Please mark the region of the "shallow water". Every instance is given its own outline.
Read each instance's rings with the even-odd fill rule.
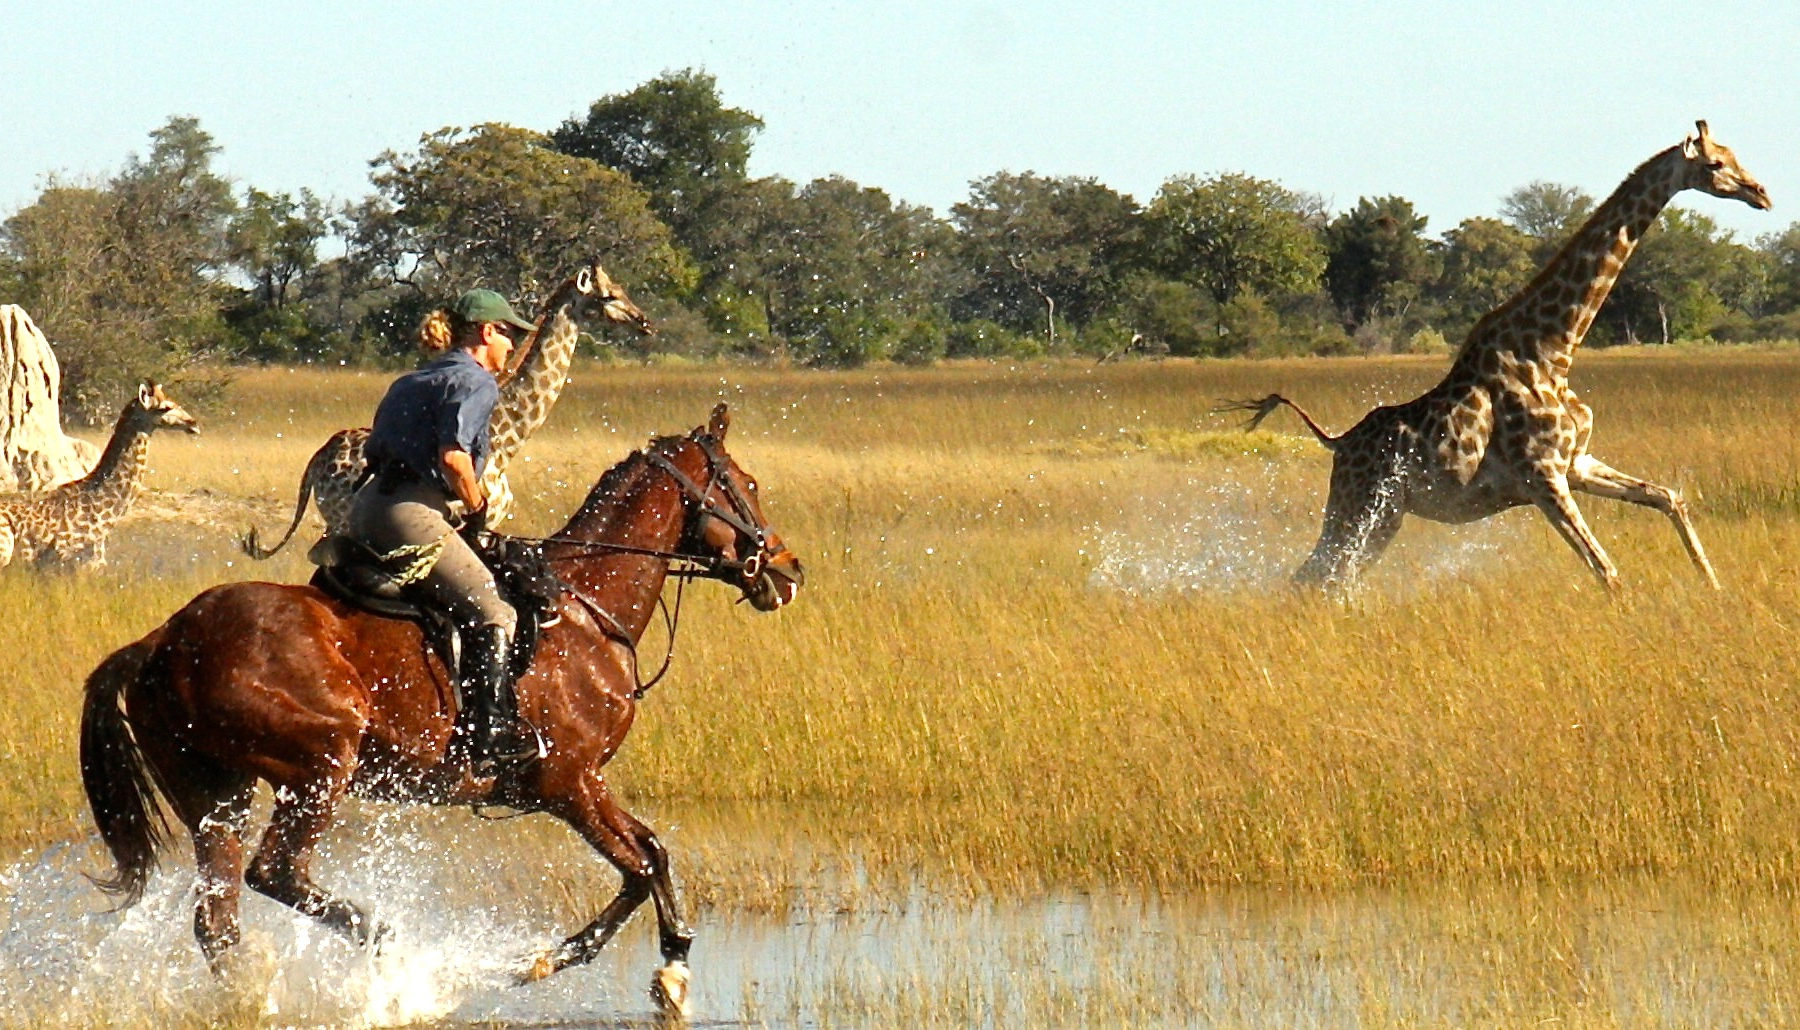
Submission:
[[[1520,1020],[1660,1026],[1780,1025],[1797,1014],[1796,903],[1790,891],[1723,896],[1677,885],[1632,882],[1563,887],[1485,887],[1306,895],[1235,889],[1161,900],[1092,894],[973,902],[936,898],[921,884],[897,896],[868,893],[860,905],[799,903],[778,917],[715,907],[692,916],[695,1025],[1070,1025],[1148,1023],[1217,1026],[1521,1025]],[[363,903],[397,933],[379,956],[358,950],[268,900],[245,894],[245,971],[230,995],[212,980],[190,935],[192,874],[175,853],[138,907],[115,914],[82,874],[103,868],[91,841],[56,847],[0,874],[0,1024],[164,1025],[236,1019],[271,1026],[397,1026],[410,1025],[633,1026],[655,1022],[645,986],[659,962],[648,905],[596,963],[523,987],[510,979],[536,953],[585,920],[617,880],[577,846],[535,843],[511,829],[429,810],[360,805],[352,830],[333,837],[317,868],[318,880]],[[794,896],[827,898],[831,891],[809,893],[796,860]],[[568,882],[594,883],[593,897],[570,895]],[[691,825],[675,836],[695,840],[708,831]]]

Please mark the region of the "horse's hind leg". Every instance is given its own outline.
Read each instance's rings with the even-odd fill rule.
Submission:
[[[171,795],[171,803],[192,837],[199,880],[194,922],[195,937],[215,974],[226,974],[226,958],[239,941],[238,903],[244,868],[243,832],[250,808],[254,779],[229,775],[220,770],[211,775],[197,774],[184,777],[189,789]]]
[[[198,896],[195,904],[194,933],[213,972],[226,974],[226,958],[239,941],[238,904],[244,869],[243,833],[247,822],[255,784],[253,776],[228,768],[158,734],[145,734],[145,755],[170,806],[191,837],[198,876]],[[142,665],[148,650],[123,649],[108,660]]]
[[[315,850],[347,790],[355,763],[353,754],[323,762],[330,772],[297,786],[279,786],[270,822],[244,879],[252,888],[340,932],[360,947],[379,942],[389,934],[386,928],[372,921],[360,908],[319,888],[310,879],[309,868]]]

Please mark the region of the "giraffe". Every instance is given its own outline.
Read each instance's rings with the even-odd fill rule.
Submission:
[[[1409,402],[1376,408],[1342,436],[1330,436],[1298,405],[1279,394],[1226,407],[1253,412],[1250,429],[1285,403],[1334,456],[1322,534],[1294,578],[1302,584],[1342,585],[1385,550],[1407,514],[1445,523],[1469,523],[1522,504],[1536,505],[1606,588],[1617,589],[1618,572],[1577,509],[1573,494],[1579,492],[1654,508],[1671,519],[1693,564],[1714,589],[1719,586],[1678,491],[1614,470],[1589,453],[1593,413],[1566,381],[1575,351],[1642,236],[1675,193],[1691,188],[1767,211],[1769,195],[1739,164],[1733,152],[1712,140],[1706,121],[1698,121],[1696,134],[1637,167],[1526,287],[1477,321],[1441,383]]]
[[[199,432],[197,421],[154,382],[145,382],[119,415],[111,439],[89,475],[42,493],[0,497],[0,566],[8,565],[16,558],[33,561],[41,568],[66,568],[104,565],[106,537],[141,493],[150,434],[160,428],[180,428],[191,434]]]
[[[523,342],[501,384],[500,397],[490,419],[491,450],[483,478],[490,500],[490,519],[497,526],[512,506],[512,493],[504,470],[527,439],[544,423],[567,381],[578,338],[577,314],[595,311],[609,322],[627,325],[648,336],[655,332],[649,319],[595,260],[581,268],[550,293],[536,327]],[[365,470],[363,449],[370,429],[366,427],[337,431],[312,456],[305,467],[292,521],[280,540],[266,549],[260,545],[254,527],[239,541],[244,552],[263,560],[275,554],[292,538],[302,520],[309,498],[315,501],[328,535],[340,535],[347,523],[351,497]]]

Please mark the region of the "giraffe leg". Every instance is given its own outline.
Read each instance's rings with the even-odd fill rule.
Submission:
[[[1660,511],[1672,521],[1693,563],[1714,589],[1720,589],[1720,585],[1690,521],[1685,502],[1678,492],[1654,483],[1624,474],[1587,455],[1583,455],[1574,462],[1569,477],[1569,486],[1575,490],[1653,508]]]
[[[1615,567],[1586,523],[1571,494],[1567,483],[1561,475],[1546,478],[1544,494],[1535,501],[1557,530],[1569,544],[1580,555],[1603,585],[1610,590],[1618,589],[1618,575]]]
[[[1354,581],[1360,570],[1381,556],[1396,535],[1404,516],[1400,476],[1368,477],[1340,476],[1335,468],[1321,535],[1310,555],[1293,577],[1297,584],[1331,587],[1345,586]]]

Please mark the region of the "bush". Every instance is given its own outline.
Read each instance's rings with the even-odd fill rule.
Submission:
[[[891,348],[891,356],[897,362],[910,365],[927,365],[942,359],[948,353],[948,332],[941,322],[932,318],[916,318],[908,321],[901,329]]]
[[[983,318],[954,323],[946,331],[946,356],[951,358],[1012,356],[1022,348],[1019,336],[995,322]]]

